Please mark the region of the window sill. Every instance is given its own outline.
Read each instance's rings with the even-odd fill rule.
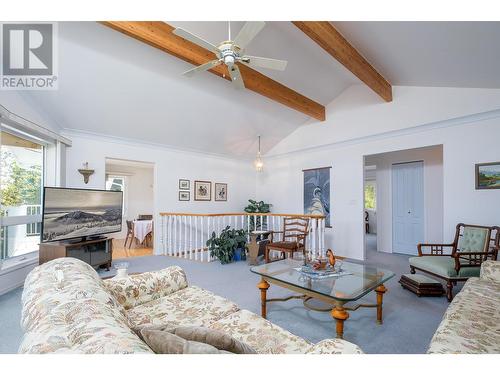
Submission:
[[[0,266],[0,276],[6,274],[13,272],[20,269],[34,264],[38,264],[38,251],[26,254],[11,259],[7,259],[2,262]]]

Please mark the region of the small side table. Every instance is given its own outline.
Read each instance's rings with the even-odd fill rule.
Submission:
[[[250,265],[257,265],[257,260],[261,247],[265,245],[267,241],[261,238],[266,237],[272,232],[270,231],[253,231],[249,233],[250,238],[250,242],[248,244],[248,251],[249,249],[248,257],[248,261]],[[259,236],[261,239],[259,242]]]

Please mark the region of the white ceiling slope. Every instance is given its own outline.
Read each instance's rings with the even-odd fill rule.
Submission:
[[[335,26],[391,84],[401,86],[463,87],[474,88],[500,88],[500,50],[499,46],[500,34],[500,22],[332,22]]]
[[[257,135],[262,135],[262,148],[264,153],[310,118],[307,116],[248,90],[236,91],[229,82],[209,73],[192,78],[181,77],[181,73],[193,66],[188,63],[97,23],[85,22],[59,23],[59,89],[51,92],[29,92],[30,97],[46,110],[61,127],[192,150],[236,157],[253,157],[257,148]],[[322,102],[329,102],[348,86],[359,81],[319,48],[290,23],[270,23],[247,49],[250,54],[289,59],[287,72],[277,72],[273,77],[304,94]],[[208,32],[202,34],[191,22],[182,25],[214,42],[220,41],[217,31],[227,28],[224,22],[203,22],[199,24]],[[302,57],[302,53],[309,50],[312,56]],[[239,25],[233,25],[236,33]]]
[[[180,75],[192,65],[104,26],[91,22],[64,22],[59,24],[59,89],[55,91],[25,92],[31,102],[53,119],[60,127],[184,149],[243,158],[255,155],[257,135],[261,134],[264,154],[292,133],[304,135],[299,142],[309,143],[310,136],[319,135],[315,130],[309,132],[310,122],[315,122],[314,127],[330,127],[332,132],[343,126],[339,121],[349,114],[336,98],[344,92],[353,92],[350,88],[359,86],[361,82],[290,22],[268,22],[263,30],[246,49],[248,54],[289,60],[284,73],[262,69],[263,73],[322,104],[328,104],[327,122],[319,123],[296,111],[248,90],[235,91],[229,82],[209,73],[189,79]],[[500,87],[500,49],[496,48],[500,35],[500,23],[485,23],[339,22],[334,25],[393,85],[416,86],[483,87]],[[216,44],[227,38],[227,22],[170,22],[174,26],[180,26]],[[399,97],[405,90],[394,90],[394,103],[385,103],[367,88],[368,101],[365,94],[348,102],[350,107],[389,108],[406,98]],[[236,35],[243,23],[235,21],[231,32]],[[377,132],[377,123],[371,129]],[[300,132],[295,131],[307,123]]]

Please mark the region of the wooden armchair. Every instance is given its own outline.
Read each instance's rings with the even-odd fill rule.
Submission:
[[[454,241],[448,244],[418,244],[417,248],[418,252],[418,257],[413,257],[409,259],[410,265],[410,271],[413,275],[416,269],[445,280],[447,283],[447,297],[450,302],[453,297],[452,290],[457,281],[464,281],[471,277],[478,277],[480,272],[481,263],[489,259],[496,260],[500,246],[500,227],[495,226],[491,227],[475,225],[470,225],[461,223],[456,226],[456,231]]]
[[[309,218],[303,217],[289,217],[283,219],[283,231],[271,231],[269,238],[270,242],[266,245],[265,252],[265,262],[270,263],[269,254],[271,250],[280,252],[284,259],[287,252],[292,259],[293,257],[293,253],[301,251],[301,252],[305,253],[306,243],[306,238],[308,234],[309,222]],[[281,240],[276,242],[275,234],[281,234]]]

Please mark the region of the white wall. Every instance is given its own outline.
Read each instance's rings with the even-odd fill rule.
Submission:
[[[141,167],[124,165],[106,165],[106,174],[115,175],[125,175],[126,179],[126,192],[125,196],[127,211],[124,220],[134,220],[141,214],[153,214],[154,210],[154,168]],[[126,234],[126,226],[123,225],[121,233],[113,235],[116,238],[125,238]]]
[[[376,165],[377,199],[377,222],[380,229],[377,233],[377,251],[392,253],[392,164],[416,161],[423,161],[424,187],[424,242],[442,243],[443,239],[443,154],[441,146],[425,148],[406,150],[367,156],[364,161],[369,165]]]
[[[68,187],[90,188],[103,189],[105,185],[105,158],[150,162],[155,164],[154,177],[154,216],[157,220],[160,212],[214,213],[231,212],[241,212],[248,199],[255,197],[256,192],[255,183],[255,172],[251,161],[234,160],[198,153],[187,152],[140,144],[135,144],[103,136],[99,137],[73,132],[64,132],[64,135],[73,141],[72,147],[67,149],[67,174],[66,178]],[[193,200],[193,180],[204,180],[228,184],[228,202],[202,202]],[[191,200],[187,202],[178,201],[178,179],[191,179]],[[82,177],[77,170],[85,162],[89,162],[89,168],[95,169],[95,174],[90,177],[89,183],[85,185]],[[155,236],[155,253],[160,250],[160,236]],[[212,183],[212,199],[214,187]]]
[[[382,103],[376,97],[357,105],[350,91],[327,107],[327,114],[337,109],[338,115],[327,115],[327,122],[316,125],[305,125],[284,140],[265,157],[265,171],[258,177],[257,196],[273,204],[276,212],[303,212],[303,180],[302,169],[319,167],[332,166],[331,185],[332,229],[328,229],[325,237],[327,247],[332,247],[337,253],[357,259],[364,259],[363,180],[363,157],[367,155],[443,144],[443,240],[452,240],[456,223],[461,222],[491,225],[498,225],[500,221],[500,190],[474,190],[474,163],[500,160],[500,148],[497,143],[500,138],[500,111],[494,111],[500,107],[500,90],[410,88],[396,89],[393,103]],[[397,127],[381,135],[369,137],[369,133],[378,130],[381,123],[380,129],[389,129],[391,124]],[[444,120],[444,116],[459,119]],[[298,150],[299,144],[306,150]],[[448,92],[449,97],[441,97]]]

